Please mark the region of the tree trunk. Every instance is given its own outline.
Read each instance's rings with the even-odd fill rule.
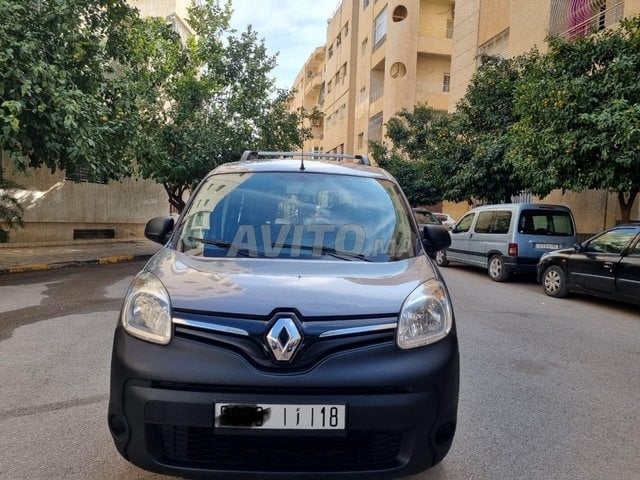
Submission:
[[[168,195],[168,199],[170,204],[181,214],[186,204],[182,197],[187,188],[186,186],[169,184],[165,183],[163,185]]]
[[[631,209],[633,205],[638,193],[638,189],[634,189],[629,192],[628,201],[625,197],[625,192],[618,192],[618,197],[622,218],[622,222],[626,224],[630,223],[631,219]]]

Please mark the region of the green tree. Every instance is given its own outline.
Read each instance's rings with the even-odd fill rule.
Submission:
[[[386,123],[386,135],[391,144],[386,144],[382,142],[370,142],[370,147],[373,157],[380,166],[390,172],[400,183],[411,205],[434,204],[442,200],[444,195],[443,183],[439,177],[440,171],[434,167],[439,164],[436,159],[447,154],[441,150],[448,147],[442,141],[442,136],[447,132],[448,121],[447,115],[437,111],[424,104],[419,104],[411,111],[404,109]]]
[[[516,89],[521,73],[521,58],[507,59],[484,56],[480,59],[482,63],[472,78],[464,97],[457,103],[455,129],[458,137],[451,140],[463,143],[469,152],[461,157],[451,179],[452,187],[448,189],[448,199],[458,201],[473,197],[493,203],[510,202],[512,196],[517,195],[525,189],[525,182],[507,155],[510,147],[510,128],[518,121],[514,106]]]
[[[138,44],[151,74],[140,76],[139,90],[154,93],[141,96],[140,134],[136,146],[136,154],[140,171],[144,177],[153,179],[164,185],[171,203],[180,211],[184,208],[183,194],[195,186],[203,176],[218,165],[230,161],[237,161],[245,149],[286,150],[300,146],[310,131],[300,127],[304,112],[288,112],[289,92],[276,90],[270,74],[275,65],[275,57],[268,55],[264,43],[251,27],[239,35],[229,29],[231,6],[218,0],[208,0],[191,6],[187,21],[195,34],[183,46],[176,34],[172,36],[157,20],[147,20]],[[145,86],[150,79],[154,88]]]
[[[623,221],[629,221],[631,208],[640,188],[640,83],[637,78],[640,67],[640,17],[622,21],[621,27],[570,40],[558,38],[550,38],[548,54],[531,53],[517,92],[516,109],[521,118],[512,131],[513,147],[510,154],[519,170],[528,180],[531,192],[543,196],[558,188],[574,191],[586,189],[601,189],[617,193]]]
[[[405,109],[387,123],[387,136],[391,143],[391,148],[373,144],[374,157],[380,164],[391,171],[414,199],[429,199],[428,203],[435,203],[441,200],[462,201],[470,202],[474,199],[481,199],[492,203],[509,202],[512,196],[521,193],[525,186],[523,180],[506,154],[509,149],[509,129],[517,120],[513,105],[516,86],[520,76],[520,59],[508,60],[495,57],[483,57],[481,66],[472,78],[466,93],[457,106],[456,112],[448,114],[436,111],[425,105],[417,105],[411,113]]]
[[[130,92],[117,76],[118,66],[129,63],[128,32],[137,19],[136,11],[128,6],[124,0],[0,0],[0,146],[8,155],[14,166],[23,171],[30,167],[47,166],[50,170],[63,169],[69,174],[84,172],[97,179],[119,178],[129,172],[128,148],[130,127],[125,114],[133,103]]]

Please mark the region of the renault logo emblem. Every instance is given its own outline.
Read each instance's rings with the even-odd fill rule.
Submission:
[[[302,339],[302,337],[292,317],[288,316],[283,316],[277,320],[273,326],[269,331],[267,335],[267,343],[275,358],[279,362],[288,362],[293,358]]]

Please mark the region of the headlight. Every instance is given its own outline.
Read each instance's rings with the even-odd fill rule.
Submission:
[[[143,271],[135,277],[126,297],[122,312],[122,323],[124,328],[129,334],[147,341],[165,345],[170,342],[172,331],[172,320],[170,299],[166,290],[158,278],[149,272]]]
[[[452,327],[453,317],[451,305],[444,286],[438,280],[432,279],[417,287],[405,300],[401,309],[398,325],[396,341],[398,346],[403,349],[408,349],[431,344],[440,340],[448,335]]]

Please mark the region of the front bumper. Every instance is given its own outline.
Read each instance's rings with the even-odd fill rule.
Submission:
[[[190,477],[217,476],[224,478],[327,476],[368,478],[407,475],[427,469],[442,459],[450,448],[455,430],[458,398],[459,359],[455,330],[442,342],[403,352],[390,342],[362,347],[329,355],[320,362],[306,370],[286,373],[262,371],[237,352],[175,337],[169,346],[154,345],[131,337],[118,327],[115,335],[112,361],[109,424],[115,444],[121,454],[131,462],[150,471]],[[347,409],[346,430],[338,432],[316,431],[230,430],[213,428],[213,407],[216,402],[294,404],[345,404]]]

